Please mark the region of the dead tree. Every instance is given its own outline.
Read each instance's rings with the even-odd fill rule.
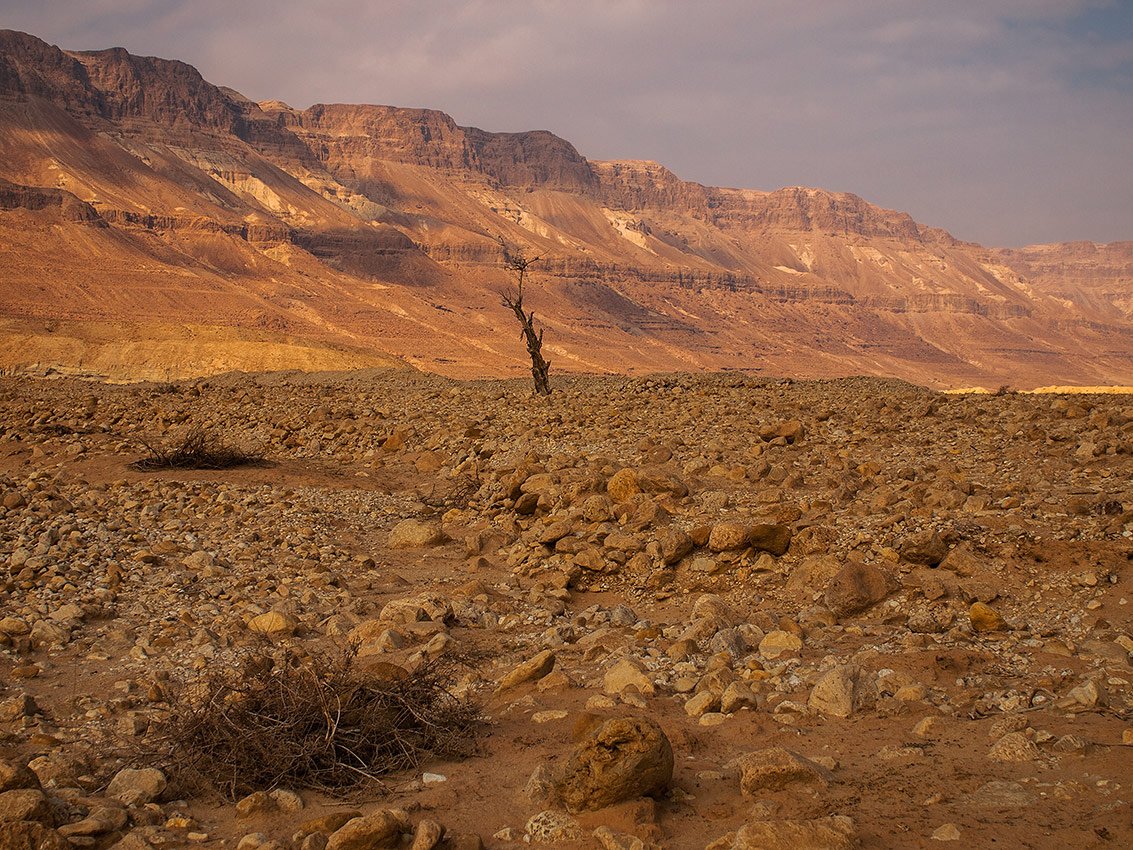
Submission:
[[[511,250],[501,241],[504,253],[505,266],[516,279],[515,287],[501,293],[502,304],[511,310],[521,325],[521,334],[526,344],[532,363],[531,368],[535,392],[545,396],[550,395],[551,391],[548,375],[550,364],[542,356],[543,329],[535,330],[534,323],[534,311],[526,312],[523,306],[524,286],[529,268],[541,259],[540,257],[527,257],[522,250]]]

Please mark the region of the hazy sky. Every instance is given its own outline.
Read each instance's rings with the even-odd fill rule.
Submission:
[[[1080,239],[1133,240],[1133,0],[528,0],[0,0],[0,27],[25,30],[69,50],[122,46],[134,53],[181,59],[197,67],[207,79],[258,100],[279,99],[301,108],[317,102],[359,102],[440,108],[461,123],[496,131],[548,129],[566,138],[588,159],[656,159],[683,178],[713,185],[766,189],[799,184],[853,192],[874,203],[910,212],[919,221],[994,247]]]

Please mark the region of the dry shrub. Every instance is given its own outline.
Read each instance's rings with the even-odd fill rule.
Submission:
[[[142,441],[149,454],[128,465],[133,469],[141,471],[152,471],[162,469],[194,469],[217,470],[245,466],[258,466],[266,463],[263,453],[250,452],[226,444],[201,428],[195,428],[178,441],[165,448]]]
[[[170,697],[171,713],[158,733],[159,758],[182,786],[217,792],[233,800],[255,791],[281,787],[339,792],[356,790],[390,772],[414,768],[426,758],[470,756],[480,708],[472,701],[455,696],[451,690],[452,676],[460,662],[445,658],[426,662],[408,675],[388,678],[370,673],[358,666],[354,647],[327,654],[313,654],[301,661],[292,652],[275,661],[266,649],[248,650],[237,665],[204,671],[199,677],[174,688]]]

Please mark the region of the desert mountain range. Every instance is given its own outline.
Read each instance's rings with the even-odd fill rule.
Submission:
[[[588,161],[568,142],[548,132],[496,133],[460,126],[442,112],[384,106],[330,104],[299,110],[280,102],[256,102],[213,84],[183,62],[132,55],[120,48],[89,52],[65,51],[19,31],[0,31],[0,367],[132,378],[173,378],[232,370],[347,368],[402,363],[458,377],[522,375],[528,368],[525,350],[498,294],[506,285],[500,239],[538,258],[528,302],[544,325],[551,370],[595,373],[720,370],[806,377],[864,374],[895,376],[934,387],[1133,384],[1133,241],[1103,245],[1081,242],[1001,251],[966,242],[849,194],[795,187],[764,191],[708,187],[684,181],[653,161]]]

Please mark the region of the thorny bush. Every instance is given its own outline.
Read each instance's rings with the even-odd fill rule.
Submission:
[[[427,661],[411,672],[389,665],[380,665],[396,674],[370,672],[358,662],[355,646],[348,646],[330,653],[312,654],[301,660],[289,650],[273,656],[264,648],[246,651],[236,665],[212,667],[173,688],[170,715],[157,734],[158,757],[182,786],[215,791],[233,800],[255,791],[283,787],[342,792],[358,789],[388,773],[416,767],[425,759],[469,756],[473,751],[479,708],[473,700],[452,693],[453,675],[462,661],[444,658]]]

